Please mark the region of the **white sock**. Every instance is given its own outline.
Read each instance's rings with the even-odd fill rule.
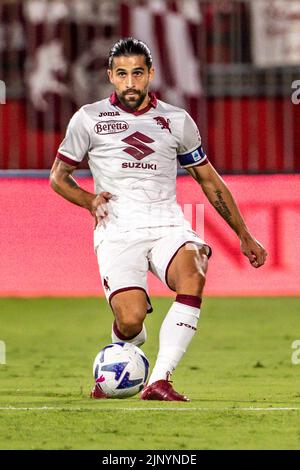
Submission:
[[[168,312],[161,326],[159,337],[159,353],[153,370],[148,383],[149,384],[162,379],[168,379],[174,370],[187,349],[196,331],[198,320],[200,316],[200,307],[191,306],[181,302],[175,301]],[[195,296],[183,296],[197,299],[200,305],[200,299]],[[197,305],[197,301],[193,303]]]
[[[147,337],[147,332],[144,323],[142,329],[136,336],[129,338],[124,337],[118,330],[115,321],[112,326],[112,331],[111,335],[113,343],[122,341],[127,342],[139,347],[146,341]]]

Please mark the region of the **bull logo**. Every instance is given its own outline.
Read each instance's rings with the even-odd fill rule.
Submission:
[[[108,278],[107,275],[104,279],[103,285],[104,283],[104,287],[106,290],[110,290],[110,288],[108,282]]]
[[[161,126],[161,129],[167,129],[171,134],[170,123],[170,119],[160,116],[152,118],[155,120],[156,120],[157,124]]]

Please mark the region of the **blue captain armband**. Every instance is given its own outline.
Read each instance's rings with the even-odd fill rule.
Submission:
[[[201,145],[198,148],[191,152],[184,153],[182,154],[178,154],[177,156],[180,166],[184,168],[187,168],[191,166],[203,165],[209,162],[206,155]]]

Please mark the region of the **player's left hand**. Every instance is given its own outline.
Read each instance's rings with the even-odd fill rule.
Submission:
[[[107,204],[111,198],[113,198],[112,194],[108,192],[99,192],[101,193],[95,195],[92,200],[91,203],[90,211],[93,216],[95,220],[94,230],[96,228],[98,224],[100,225],[101,224],[105,225],[105,218],[107,218],[108,214],[108,209]]]
[[[253,237],[249,233],[249,235],[241,237],[241,250],[244,255],[249,259],[250,263],[253,267],[257,268],[263,265],[266,261],[267,253],[263,246]]]

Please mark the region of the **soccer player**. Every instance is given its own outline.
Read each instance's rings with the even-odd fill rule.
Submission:
[[[227,186],[210,163],[202,147],[200,135],[195,123],[185,110],[159,100],[148,89],[154,75],[150,49],[142,42],[133,38],[126,38],[118,41],[112,48],[109,55],[108,77],[115,91],[106,99],[81,107],[71,119],[65,137],[60,146],[51,171],[50,181],[53,189],[67,200],[88,210],[95,219],[94,246],[98,261],[104,291],[113,311],[112,342],[125,341],[141,346],[146,341],[146,331],[144,323],[147,311],[151,311],[151,304],[147,293],[146,276],[149,269],[176,294],[176,298],[166,315],[160,329],[158,356],[148,383],[140,396],[144,400],[188,401],[187,397],[176,392],[170,382],[170,377],[186,350],[196,331],[200,313],[201,302],[211,248],[192,230],[176,200],[175,187],[178,161],[181,167],[186,169],[200,185],[208,200],[236,233],[240,241],[241,249],[255,269],[262,266],[266,258],[266,251],[258,241],[251,235]],[[91,193],[81,188],[71,175],[87,153],[96,191]],[[96,383],[92,393],[93,398],[106,398]]]

